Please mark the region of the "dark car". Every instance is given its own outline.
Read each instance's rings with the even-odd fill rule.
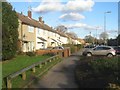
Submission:
[[[114,48],[116,52],[116,54],[120,54],[120,46],[115,46]]]
[[[97,46],[95,45],[88,45],[83,48],[95,48]]]

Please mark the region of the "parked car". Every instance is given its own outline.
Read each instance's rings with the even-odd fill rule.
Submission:
[[[120,46],[114,46],[113,48],[115,49],[116,53],[116,54],[120,54]]]
[[[52,48],[53,49],[61,49],[61,50],[65,48],[61,46],[57,46]]]
[[[112,57],[116,55],[116,52],[113,47],[109,46],[98,46],[92,49],[85,49],[85,51],[83,51],[83,55],[87,56],[98,55],[110,57]]]

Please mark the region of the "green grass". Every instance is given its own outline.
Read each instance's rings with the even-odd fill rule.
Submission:
[[[45,59],[51,57],[49,56],[44,56],[46,55],[42,56],[34,56],[32,57],[20,55],[18,56],[17,56],[13,59],[6,62],[3,62],[2,65],[2,78],[3,78],[9,75],[10,74],[11,74],[26,67],[32,65],[34,63],[45,60]]]
[[[36,72],[34,73],[30,70],[28,70],[26,74],[27,76],[26,80],[21,80],[23,79],[19,76],[12,80],[12,88],[17,88],[26,87],[24,86],[28,85],[29,81],[30,82],[34,79],[35,79],[33,83],[36,84],[37,84],[40,78],[46,73],[47,73],[48,70],[60,61],[62,60],[56,60],[48,63],[46,64],[48,65],[43,65],[42,68],[36,67]]]
[[[12,80],[12,88],[21,88],[22,86],[22,88],[30,82],[35,78],[39,76],[39,78],[38,77],[36,81],[36,78],[34,82],[35,84],[37,80],[38,81],[41,76],[43,76],[50,68],[62,60],[60,59],[54,61],[47,63],[47,64],[42,66],[42,68],[38,68],[40,67],[36,66],[36,71],[37,72],[33,73],[32,70],[28,70],[26,73],[26,80],[22,80],[21,76],[20,75],[16,77],[13,79]],[[6,88],[5,82],[3,82],[3,86],[1,87]],[[47,57],[47,56],[46,55],[46,57]]]

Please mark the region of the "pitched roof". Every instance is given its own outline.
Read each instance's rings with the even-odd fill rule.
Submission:
[[[22,23],[36,27],[43,28],[42,23],[37,21],[33,19],[28,17],[28,16],[23,15],[19,13],[17,13],[18,18],[22,21]]]
[[[58,32],[46,24],[44,23],[31,18],[29,18],[29,17],[19,13],[17,13],[18,18],[22,21],[22,23],[32,26],[40,28],[45,30],[50,31],[54,33],[56,33],[64,37],[68,37],[68,36],[61,32]]]

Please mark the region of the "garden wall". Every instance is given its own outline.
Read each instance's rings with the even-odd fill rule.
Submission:
[[[49,50],[38,50],[36,51],[36,55],[42,55],[50,53],[57,54],[60,52],[62,53],[62,57],[67,57],[71,55],[71,52],[69,47],[66,48],[62,50],[55,49]]]

